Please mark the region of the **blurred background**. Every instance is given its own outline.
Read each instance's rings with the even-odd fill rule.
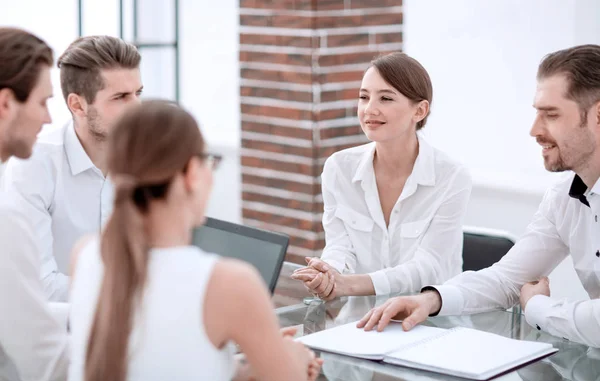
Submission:
[[[166,98],[178,101],[198,118],[212,151],[225,155],[224,164],[215,175],[215,186],[208,214],[213,217],[284,232],[292,237],[288,258],[299,263],[304,255],[319,255],[324,242],[321,220],[320,174],[324,160],[335,151],[366,142],[356,119],[356,100],[362,74],[371,59],[384,52],[403,51],[420,61],[431,75],[435,92],[431,115],[423,134],[430,143],[467,165],[473,175],[474,187],[465,223],[472,226],[500,229],[520,237],[537,208],[546,188],[566,174],[550,174],[544,170],[540,148],[528,134],[535,115],[532,105],[537,65],[546,53],[583,43],[600,43],[600,1],[590,0],[235,0],[0,0],[0,25],[22,27],[43,37],[54,48],[57,58],[78,35],[105,34],[121,37],[141,48],[144,98]],[[568,259],[550,276],[553,295],[587,298]],[[45,130],[64,125],[71,118],[60,93],[58,70],[54,70],[55,97],[49,102],[54,123]]]

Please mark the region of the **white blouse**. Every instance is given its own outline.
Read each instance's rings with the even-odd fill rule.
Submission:
[[[466,168],[431,146],[419,135],[419,152],[412,171],[390,216],[389,227],[386,226],[379,198],[373,166],[375,142],[337,152],[326,161],[322,175],[322,189],[324,204],[323,224],[326,237],[326,245],[321,258],[342,273],[367,273],[371,278],[377,295],[401,292],[414,292],[429,284],[439,284],[462,272],[462,225],[472,186],[471,177]]]

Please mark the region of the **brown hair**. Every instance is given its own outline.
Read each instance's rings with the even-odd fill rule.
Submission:
[[[398,52],[381,56],[372,61],[370,67],[375,67],[384,80],[402,94],[412,101],[416,103],[426,100],[431,106],[433,95],[433,90],[431,80],[426,70],[418,61],[404,53]],[[423,119],[417,123],[417,130],[422,129],[425,125],[430,112]]]
[[[120,68],[135,69],[139,67],[141,57],[136,47],[118,38],[109,36],[88,36],[79,38],[73,42],[59,58],[58,63],[60,69],[60,77],[61,87],[65,101],[70,93],[83,96],[90,105],[94,102],[97,92],[104,88],[104,82],[100,71]]]
[[[45,41],[30,33],[16,28],[0,27],[0,89],[7,88],[11,89],[14,93],[18,101],[25,102],[36,84],[40,73],[40,65],[53,66],[53,54],[52,50]]]
[[[204,143],[197,123],[190,114],[174,104],[163,101],[147,101],[125,112],[109,137],[108,168],[115,182],[115,193],[114,210],[104,230],[100,245],[101,256],[104,266],[104,275],[87,348],[85,368],[85,381],[122,381],[126,380],[128,361],[128,345],[135,309],[141,300],[146,279],[148,262],[148,247],[144,222],[144,216],[152,200],[164,198],[168,193],[173,177],[178,173],[187,170],[187,164],[192,157],[203,153]]]
[[[588,45],[582,45],[554,52],[545,56],[539,66],[537,76],[538,80],[555,75],[561,74],[566,76],[568,83],[568,88],[565,96],[569,99],[573,100],[578,104],[583,121],[587,114],[587,110],[595,103],[600,101],[600,45]]]

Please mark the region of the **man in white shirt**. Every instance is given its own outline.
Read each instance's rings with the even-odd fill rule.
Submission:
[[[74,118],[71,124],[44,134],[40,137],[30,160],[10,160],[5,169],[1,188],[15,199],[18,207],[32,224],[36,238],[40,245],[42,262],[41,276],[46,294],[50,301],[68,301],[68,273],[70,252],[77,240],[86,234],[98,233],[112,210],[112,186],[107,177],[105,161],[106,138],[115,122],[125,109],[138,102],[142,89],[139,66],[141,57],[134,46],[114,37],[104,36],[82,37],[72,43],[58,60],[60,71],[62,93]]]
[[[406,331],[430,316],[468,314],[511,307],[520,301],[528,323],[538,329],[556,336],[595,347],[600,347],[600,82],[600,45],[584,45],[551,53],[544,58],[538,69],[538,83],[534,101],[537,115],[530,133],[543,148],[542,153],[546,169],[553,172],[572,170],[575,174],[548,190],[525,234],[502,260],[491,267],[477,272],[465,272],[440,286],[426,287],[416,296],[392,298],[383,305],[370,311],[359,323],[359,327],[382,330],[392,318],[405,318],[402,325]],[[547,275],[568,255],[572,257],[576,273],[591,300],[569,301],[551,298]]]
[[[48,307],[39,275],[40,260],[36,243],[26,216],[13,207],[13,202],[4,194],[0,194],[0,380],[20,380],[25,381],[66,380],[68,364],[68,343],[66,326],[59,323]],[[25,31],[13,28],[0,28],[0,162],[5,162],[11,155],[24,159],[30,157],[35,139],[43,124],[51,122],[46,102],[52,95],[50,72],[53,61],[53,51],[44,41]]]

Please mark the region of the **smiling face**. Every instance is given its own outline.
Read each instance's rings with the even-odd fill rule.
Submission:
[[[393,140],[415,133],[417,123],[424,118],[428,109],[427,101],[417,103],[412,101],[386,82],[374,66],[365,71],[359,92],[358,111],[358,116],[362,129],[370,141],[381,142]]]
[[[586,167],[597,149],[597,142],[594,125],[597,117],[596,113],[581,109],[575,101],[566,97],[569,83],[565,75],[557,74],[549,77],[541,78],[538,82],[534,103],[537,114],[530,133],[542,147],[542,153],[545,167],[548,171],[555,172],[570,170],[577,171]]]

